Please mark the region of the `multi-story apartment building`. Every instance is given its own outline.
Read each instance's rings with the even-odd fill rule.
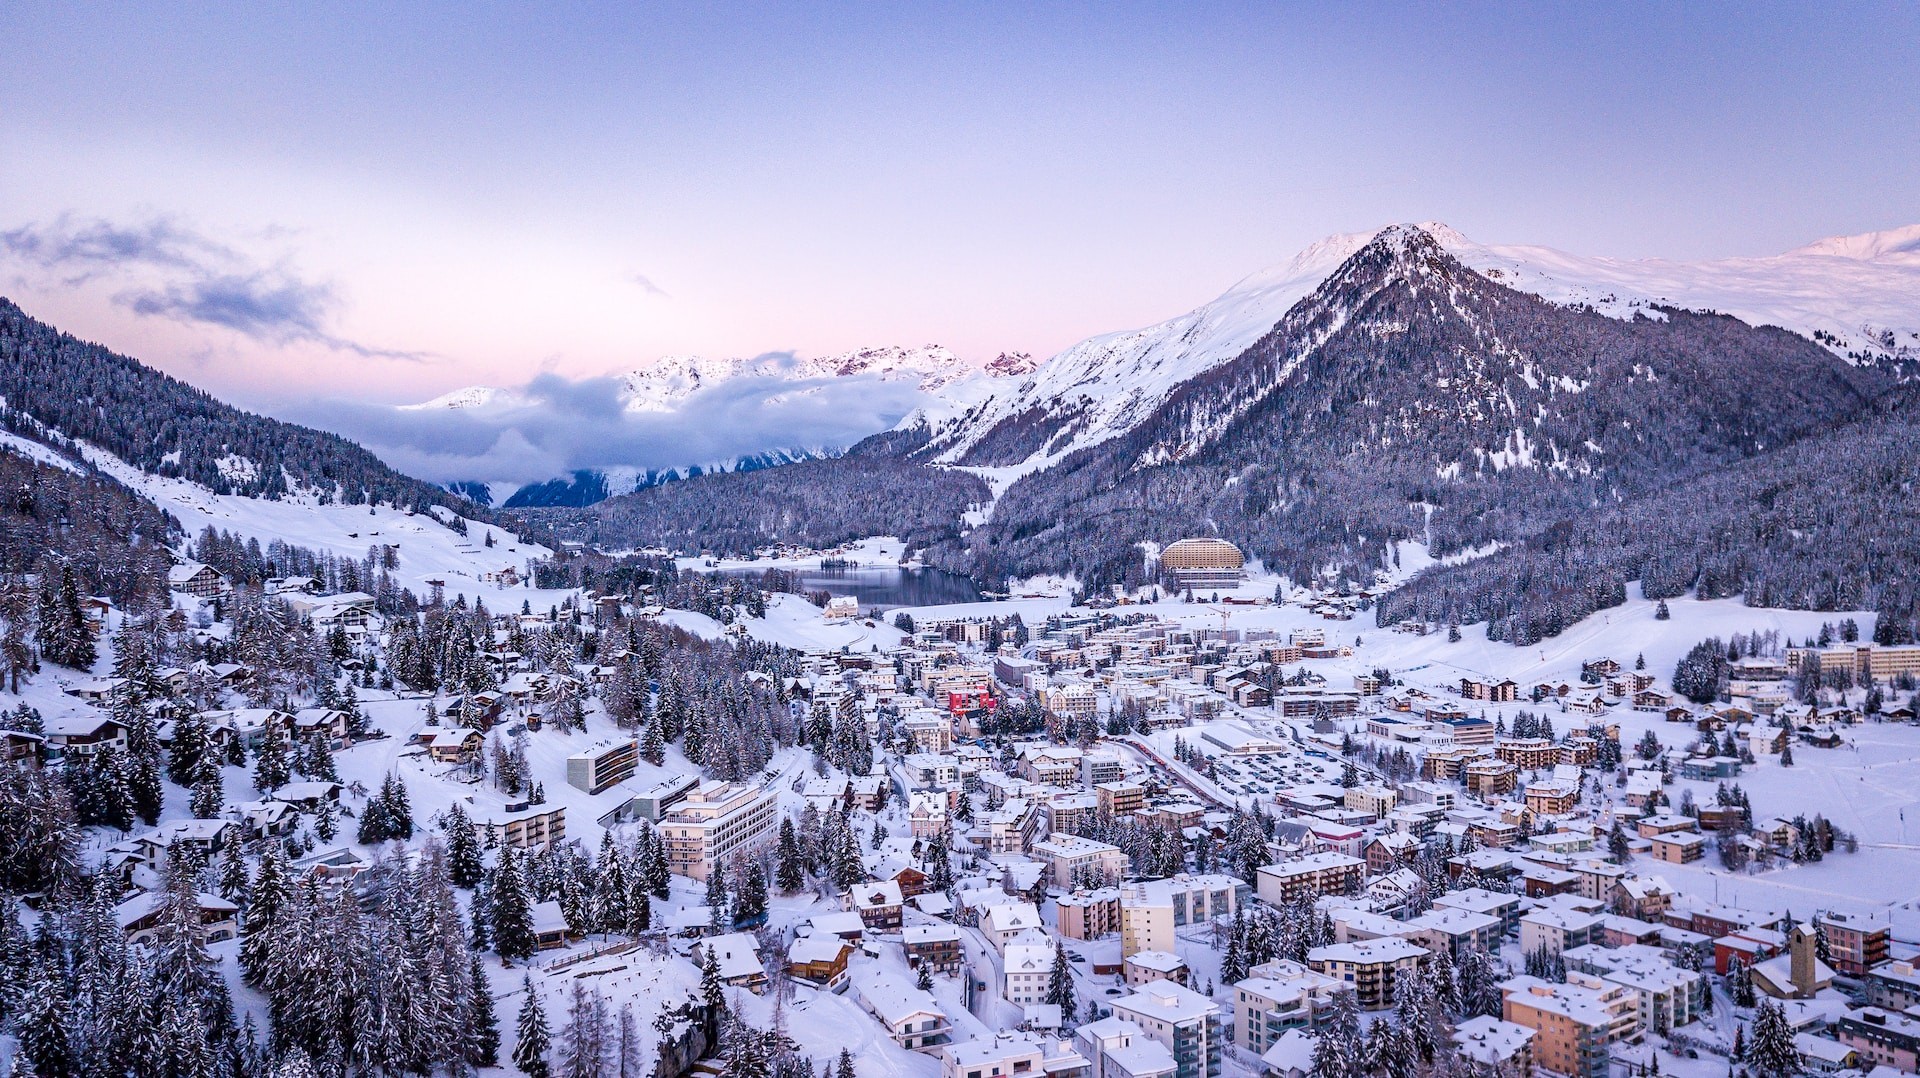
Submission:
[[[1060,896],[1056,901],[1056,922],[1059,933],[1064,937],[1079,940],[1089,940],[1121,930],[1121,895],[1118,887],[1104,887],[1088,890],[1079,890]]]
[[[1831,958],[1828,964],[1837,972],[1856,977],[1864,976],[1869,970],[1888,961],[1891,936],[1890,923],[1883,921],[1872,921],[1860,916],[1830,913],[1816,919],[1817,930],[1825,936]]]
[[[1110,816],[1117,817],[1143,809],[1145,805],[1145,787],[1138,783],[1123,781],[1112,781],[1095,785],[1094,790],[1100,810]]]
[[[1861,683],[1871,680],[1888,682],[1904,674],[1920,677],[1920,645],[1879,646],[1870,644],[1845,644],[1822,648],[1787,648],[1786,664],[1790,672],[1797,673],[1812,659],[1816,659],[1823,673],[1837,669],[1847,670]]]
[[[1363,1010],[1376,1010],[1396,1005],[1398,985],[1416,975],[1420,962],[1429,954],[1424,948],[1405,939],[1390,936],[1372,939],[1338,943],[1312,949],[1307,952],[1307,964],[1315,971],[1342,982],[1354,991],[1359,1005]]]
[[[1064,790],[1056,793],[1045,802],[1046,828],[1049,834],[1057,835],[1077,832],[1094,818],[1098,810],[1098,798],[1093,794],[1077,790]]]
[[[694,788],[658,825],[671,871],[704,882],[715,865],[728,863],[736,852],[748,850],[771,838],[778,825],[777,802],[773,792],[746,784],[711,781]]]
[[[1002,966],[1004,971],[1004,997],[1008,1002],[1022,1006],[1045,1002],[1057,945],[1044,931],[1036,928],[1025,930],[1007,940],[1001,947]]]
[[[1089,1078],[1092,1064],[1067,1041],[1045,1040],[1034,1034],[1015,1031],[1003,1031],[993,1035],[941,1047],[941,1078]]]
[[[952,748],[952,722],[950,716],[936,712],[919,712],[907,717],[902,723],[902,730],[917,752],[942,755]]]
[[[1142,986],[1135,993],[1112,1000],[1110,1006],[1114,1016],[1135,1023],[1145,1034],[1170,1050],[1176,1062],[1175,1078],[1213,1078],[1221,1072],[1222,1035],[1219,1008],[1204,996],[1169,981],[1155,981]]]
[[[1517,928],[1522,914],[1521,899],[1514,894],[1475,887],[1455,889],[1435,896],[1433,901],[1436,908],[1459,909],[1493,916],[1501,920],[1503,933],[1512,932]]]
[[[1573,812],[1579,800],[1579,784],[1565,780],[1551,779],[1527,784],[1524,794],[1526,809],[1536,815],[1561,815]]]
[[[1091,1062],[1091,1078],[1175,1078],[1178,1066],[1171,1053],[1163,1044],[1149,1037],[1136,1023],[1115,1017],[1109,1017],[1077,1027],[1074,1033],[1074,1047]]]
[[[1838,1041],[1859,1053],[1863,1061],[1910,1073],[1920,1071],[1920,1018],[1906,1013],[1890,1013],[1879,1008],[1870,1007],[1843,1016],[1834,1024],[1834,1035]]]
[[[1127,884],[1120,887],[1120,915],[1123,957],[1143,951],[1176,951],[1176,928],[1221,917],[1230,917],[1246,900],[1246,884],[1232,877],[1218,874],[1180,875],[1170,878]]]
[[[529,806],[520,803],[514,803],[498,808],[476,808],[470,812],[476,825],[484,832],[490,829],[496,832],[501,840],[520,849],[539,849],[562,842],[566,836],[565,807],[553,805]]]
[[[1518,770],[1511,762],[1495,759],[1479,759],[1465,764],[1462,769],[1462,779],[1467,788],[1474,796],[1487,800],[1512,792],[1517,785]]]
[[[1545,905],[1520,917],[1520,942],[1524,953],[1531,954],[1542,951],[1552,954],[1598,942],[1604,923],[1604,916],[1560,906]]]
[[[1889,1010],[1900,1011],[1920,1006],[1920,967],[1910,960],[1895,960],[1869,971],[1864,977],[1869,1005]]]
[[[988,854],[1026,854],[1038,833],[1040,821],[1039,809],[1035,803],[1023,797],[1008,798],[998,809],[979,817],[978,831],[984,839]]]
[[[1346,789],[1344,797],[1344,805],[1349,811],[1365,813],[1377,819],[1383,818],[1394,809],[1397,799],[1395,791],[1383,785],[1375,784],[1362,784]]]
[[[1664,951],[1640,943],[1616,948],[1595,944],[1563,952],[1569,982],[1601,990],[1609,984],[1625,987],[1634,993],[1639,1026],[1662,1034],[1692,1022],[1707,1013],[1711,1005],[1709,981],[1699,973],[1674,966]]]
[[[1502,982],[1503,1020],[1534,1030],[1532,1061],[1535,1066],[1574,1078],[1608,1078],[1611,1061],[1610,1045],[1638,1031],[1637,1004],[1630,990],[1617,985],[1599,989],[1575,984],[1556,984],[1525,975]]]
[[[1506,738],[1498,739],[1495,746],[1495,757],[1512,764],[1522,770],[1540,770],[1550,768],[1560,761],[1558,747],[1548,738]]]
[[[1017,769],[1020,775],[1032,782],[1053,786],[1072,786],[1078,784],[1080,767],[1084,754],[1076,748],[1059,746],[1030,749],[1021,755]]]
[[[1256,1055],[1264,1054],[1286,1030],[1310,1027],[1317,1011],[1331,1004],[1334,995],[1345,983],[1298,963],[1285,959],[1263,964],[1260,970],[1234,985],[1235,1015],[1234,1041],[1243,1049]]]
[[[1045,840],[1032,843],[1029,854],[1047,866],[1049,875],[1055,886],[1063,888],[1075,887],[1081,880],[1090,880],[1095,885],[1117,882],[1127,871],[1127,855],[1116,846],[1071,834],[1054,834]]]
[[[1481,758],[1482,754],[1470,747],[1457,746],[1453,747],[1437,747],[1430,750],[1422,760],[1422,772],[1425,778],[1434,781],[1457,781],[1461,779],[1467,766]]]
[[[1499,916],[1462,909],[1435,906],[1431,909],[1404,922],[1408,928],[1407,938],[1435,953],[1443,951],[1456,958],[1471,948],[1498,954],[1504,931],[1504,922]]]
[[[1279,864],[1261,867],[1258,871],[1257,885],[1258,897],[1272,905],[1282,905],[1305,898],[1316,898],[1327,895],[1349,895],[1359,892],[1364,876],[1365,862],[1356,857],[1332,852],[1322,852]]]

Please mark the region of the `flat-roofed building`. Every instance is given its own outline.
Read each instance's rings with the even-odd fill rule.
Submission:
[[[1282,959],[1263,964],[1259,971],[1234,985],[1235,1042],[1246,1051],[1263,1055],[1287,1030],[1311,1027],[1318,1011],[1331,1004],[1334,994],[1345,986],[1344,981],[1313,970],[1300,963]]]
[[[1263,866],[1258,870],[1257,889],[1259,898],[1273,905],[1283,905],[1305,898],[1315,898],[1327,895],[1349,895],[1359,892],[1364,875],[1365,862],[1357,857],[1331,852],[1323,852],[1274,865]]]
[[[1417,974],[1420,963],[1428,954],[1426,949],[1406,939],[1390,936],[1333,944],[1308,950],[1306,957],[1309,968],[1342,982],[1354,991],[1359,1005],[1363,1010],[1378,1010],[1396,1005],[1398,986]]]
[[[1116,846],[1068,833],[1061,833],[1032,844],[1028,854],[1046,865],[1054,885],[1063,888],[1079,886],[1098,886],[1116,882],[1127,872],[1127,855]]]
[[[471,813],[475,823],[482,831],[496,830],[502,840],[520,849],[540,849],[557,844],[566,838],[565,807],[556,805],[529,806],[523,803],[513,803],[499,808],[477,809]]]
[[[678,806],[658,824],[671,871],[704,882],[715,865],[730,861],[734,853],[750,849],[771,838],[778,825],[777,802],[772,792],[748,784],[711,781],[694,788]]]
[[[1115,1017],[1136,1023],[1147,1036],[1159,1042],[1173,1053],[1176,1063],[1176,1078],[1213,1078],[1221,1072],[1222,1034],[1219,1008],[1205,997],[1182,986],[1168,981],[1155,981],[1141,986],[1132,994],[1115,999],[1109,1004]]]
[[[637,742],[631,738],[604,743],[569,756],[567,762],[567,783],[590,794],[596,794],[634,775],[638,761]]]
[[[1575,1078],[1608,1078],[1611,1061],[1610,1046],[1638,1031],[1637,1006],[1630,989],[1612,985],[1599,989],[1573,984],[1556,984],[1525,975],[1502,982],[1503,1020],[1533,1030],[1532,1065]]]

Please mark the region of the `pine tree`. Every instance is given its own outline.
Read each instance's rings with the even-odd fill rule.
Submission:
[[[26,983],[21,989],[13,1009],[19,1046],[18,1059],[28,1062],[35,1073],[45,1078],[78,1078],[79,1062],[69,1038],[69,1018],[67,1001],[59,982],[44,965],[36,964]]]
[[[523,977],[524,1001],[517,1021],[517,1042],[511,1058],[515,1066],[529,1078],[551,1078],[551,1072],[547,1057],[550,1049],[550,1033],[546,1016],[528,977]]]
[[[477,833],[470,819],[459,804],[455,804],[449,811],[445,825],[447,837],[448,870],[452,882],[459,887],[470,889],[484,878],[485,868]]]
[[[710,1040],[717,1036],[720,1024],[729,1013],[724,988],[724,983],[721,979],[717,957],[712,948],[704,948],[701,970],[701,1002]]]
[[[219,889],[222,897],[237,903],[243,901],[250,884],[247,865],[239,842],[227,842],[222,851],[219,878]]]
[[[491,904],[490,932],[496,953],[507,959],[525,959],[532,955],[536,947],[530,898],[517,852],[510,844],[503,846],[489,889]]]
[[[81,606],[78,584],[71,564],[63,564],[57,589],[42,588],[37,623],[41,654],[49,661],[78,670],[90,670],[97,659],[97,647]],[[54,1077],[43,1073],[43,1078]]]
[[[501,1039],[490,983],[478,956],[470,956],[470,973],[471,997],[468,1010],[470,1027],[467,1046],[466,1062],[473,1067],[482,1068],[497,1066]]]
[[[758,859],[748,861],[734,898],[733,916],[736,922],[750,923],[765,916],[767,908],[768,894],[766,873]]]
[[[931,991],[933,987],[930,964],[923,962],[917,966],[916,987],[922,991]]]
[[[670,897],[671,870],[666,857],[664,844],[656,831],[649,827],[642,832],[642,837],[646,844],[646,853],[643,861],[645,878],[652,896],[663,900]]]
[[[262,855],[258,872],[247,895],[243,918],[239,960],[246,981],[258,987],[262,985],[269,971],[273,932],[277,918],[292,896],[292,886],[286,875],[280,853],[270,845]]]
[[[1315,1078],[1356,1078],[1363,1073],[1363,1058],[1364,1045],[1356,1000],[1351,990],[1342,989],[1336,993],[1326,1021],[1316,1027],[1316,1041],[1312,1056],[1312,1072]]]
[[[1766,1078],[1782,1078],[1797,1073],[1799,1066],[1799,1055],[1794,1045],[1793,1034],[1781,1005],[1770,1000],[1762,1000],[1756,1005],[1752,1026],[1752,1035],[1746,1053],[1747,1061],[1756,1075]]]
[[[1233,985],[1247,978],[1248,970],[1244,944],[1248,923],[1243,908],[1236,908],[1228,933],[1227,941],[1223,956],[1220,977],[1225,984]]]
[[[1076,1000],[1070,964],[1062,944],[1057,943],[1052,967],[1050,971],[1047,991],[1044,999],[1046,1003],[1060,1006],[1063,1017],[1074,1014]]]
[[[1467,950],[1461,955],[1456,972],[1460,1013],[1463,1018],[1484,1015],[1498,1017],[1502,1012],[1501,994],[1490,956],[1482,949],[1475,947]]]
[[[207,766],[198,782],[194,783],[188,809],[194,817],[200,819],[217,819],[224,813],[225,805],[223,784],[218,764]]]
[[[843,1047],[837,1059],[835,1074],[835,1078],[856,1078],[855,1069],[850,1051]]]
[[[257,750],[253,780],[256,789],[265,794],[269,794],[289,781],[291,776],[290,761],[286,739],[276,731],[270,730],[264,734]]]
[[[722,927],[729,923],[728,912],[728,893],[725,866],[717,858],[709,868],[706,884],[706,904],[711,913],[713,926],[717,928]]]
[[[175,720],[172,740],[168,750],[167,774],[170,781],[181,786],[193,786],[204,774],[203,763],[212,757],[213,746],[205,717],[200,712],[190,712]]]
[[[791,817],[784,817],[781,822],[778,838],[776,883],[783,894],[794,894],[804,885],[805,879],[801,863],[800,847]]]
[[[597,992],[590,993],[583,982],[576,980],[573,984],[566,1024],[561,1035],[559,1078],[599,1078],[606,1059],[605,1003]]]
[[[631,1004],[623,1004],[619,1015],[617,1039],[615,1043],[615,1062],[612,1078],[643,1078],[650,1073],[642,1053],[637,1022]]]
[[[415,830],[410,805],[410,800],[404,781],[390,771],[383,784],[382,795],[387,801],[387,808],[391,819],[392,837],[402,840],[411,839]]]
[[[596,931],[610,933],[625,931],[631,919],[628,903],[631,891],[623,861],[613,844],[611,832],[605,832],[603,838],[593,888],[591,920]]]
[[[665,761],[665,742],[661,735],[660,724],[656,719],[644,722],[639,741],[639,754],[651,764],[657,767]]]

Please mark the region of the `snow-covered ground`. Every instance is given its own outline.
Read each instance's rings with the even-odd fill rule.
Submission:
[[[506,586],[481,577],[510,567],[525,579],[529,564],[552,556],[546,546],[521,542],[515,535],[494,525],[466,519],[466,534],[453,530],[436,515],[410,513],[385,505],[322,504],[311,493],[295,492],[275,501],[219,494],[188,480],[150,475],[101,449],[82,443],[78,446],[89,462],[179,520],[190,539],[207,527],[258,540],[263,547],[273,540],[362,560],[371,546],[394,546],[399,562],[392,575],[402,585],[424,596],[430,580],[443,580],[447,598],[483,599],[493,610],[529,602],[542,611],[572,592],[535,589],[521,584]],[[459,519],[442,509],[446,520]],[[496,545],[484,545],[490,533]]]

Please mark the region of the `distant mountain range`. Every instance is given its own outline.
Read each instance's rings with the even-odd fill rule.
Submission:
[[[1485,622],[1493,637],[1528,643],[1617,601],[1635,580],[1649,596],[1742,594],[1767,605],[1879,611],[1878,635],[1908,639],[1920,626],[1920,536],[1905,505],[1920,486],[1920,227],[1823,241],[1775,257],[1695,263],[1587,259],[1536,248],[1480,247],[1441,225],[1397,225],[1372,235],[1333,237],[1178,319],[1085,341],[1040,366],[1020,355],[972,366],[944,349],[874,349],[819,359],[675,360],[618,379],[616,411],[704,419],[703,400],[821,394],[834,410],[882,387],[906,387],[923,405],[849,448],[770,446],[726,461],[579,472],[516,488],[508,501],[559,532],[614,548],[651,545],[741,553],[778,540],[821,546],[873,534],[900,534],[925,561],[989,584],[1055,574],[1088,586],[1153,584],[1145,552],[1186,535],[1221,535],[1295,581],[1362,587],[1393,566],[1408,542],[1445,561],[1379,603],[1378,617]],[[253,498],[450,510],[493,521],[466,497],[492,502],[499,491],[468,482],[438,488],[402,474],[342,437],[242,412],[133,360],[59,332],[0,299],[0,442],[76,505],[99,506],[100,534],[138,550],[138,506],[63,478],[97,479],[73,451],[83,441],[142,471]],[[525,392],[475,386],[410,409],[537,414]]]
[[[1904,368],[1920,360],[1920,226],[1819,241],[1776,256],[1703,261],[1629,260],[1573,255],[1543,247],[1479,245],[1442,223],[1417,225],[1439,248],[1489,280],[1562,306],[1587,308],[1623,320],[1665,306],[1727,314],[1753,325],[1774,325],[1807,337],[1853,363]],[[1322,239],[1286,263],[1247,278],[1216,300],[1164,323],[1084,340],[1041,366],[1031,380],[1004,384],[953,419],[910,415],[900,426],[927,425],[932,456],[943,462],[1034,469],[1134,428],[1183,382],[1240,356],[1376,234],[1352,233]]]
[[[876,487],[919,488],[916,517],[959,516],[963,526],[945,534],[923,526],[925,560],[991,585],[1043,575],[1139,587],[1152,582],[1145,552],[1186,535],[1221,535],[1296,581],[1364,586],[1395,564],[1402,543],[1424,544],[1427,555],[1473,565],[1424,573],[1407,599],[1427,618],[1494,619],[1492,634],[1525,643],[1611,603],[1636,579],[1656,594],[1752,592],[1784,605],[1882,609],[1891,624],[1912,622],[1915,590],[1901,582],[1912,558],[1840,556],[1842,551],[1907,550],[1906,528],[1867,508],[1883,498],[1910,497],[1920,465],[1895,450],[1920,441],[1909,415],[1920,351],[1920,228],[1823,242],[1778,257],[1691,264],[1583,259],[1534,249],[1481,247],[1436,224],[1330,239],[1193,312],[1147,329],[1095,338],[957,408],[945,400],[853,448],[843,460],[894,462],[765,472],[750,488],[682,482],[611,500],[566,524],[611,545],[653,542],[735,551],[804,534],[811,541],[890,532],[890,511]],[[1731,503],[1693,506],[1669,543],[1659,529],[1693,489],[1740,492]],[[916,480],[900,466],[919,466],[927,476],[972,473],[990,489]],[[1807,464],[1825,457],[1854,477],[1840,483]],[[1816,509],[1844,488],[1847,513]],[[752,491],[738,508],[718,490]]]
[[[980,366],[938,346],[873,348],[824,357],[781,355],[718,359],[676,356],[619,377],[622,400],[631,413],[671,414],[698,392],[768,380],[815,387],[842,378],[869,377],[918,389],[924,403],[900,420],[895,431],[925,441],[917,456],[942,463],[998,468],[1003,481],[1057,462],[1072,452],[1125,434],[1147,418],[1181,384],[1241,355],[1372,238],[1374,232],[1330,235],[1277,267],[1250,276],[1210,303],[1156,325],[1088,338],[1042,364],[1016,353]],[[1851,363],[1900,373],[1920,363],[1920,226],[1823,240],[1774,256],[1697,261],[1633,260],[1575,255],[1540,246],[1479,244],[1440,222],[1416,226],[1447,254],[1487,279],[1552,303],[1626,320],[1666,307],[1726,314],[1754,326],[1774,325],[1804,336]],[[768,431],[758,449],[720,460],[691,460],[663,467],[601,467],[507,490],[470,482],[459,487],[510,506],[580,505],[676,479],[831,457],[846,447],[784,443],[779,431]],[[409,408],[505,412],[528,403],[520,391],[475,385]]]
[[[997,382],[1030,374],[1037,364],[1026,354],[1005,352],[983,365],[967,361],[942,346],[928,345],[916,348],[879,347],[814,358],[787,353],[729,358],[669,356],[648,367],[618,375],[620,405],[631,415],[671,414],[698,393],[759,382],[770,396],[810,394],[837,379],[867,378],[890,384],[908,384],[930,400],[958,404],[987,394]],[[671,467],[616,466],[588,469],[503,492],[480,482],[460,482],[452,486],[485,501],[500,493],[503,507],[579,506],[669,481],[709,474],[752,470],[836,455],[846,447],[781,443],[779,433],[770,431],[763,450],[723,459],[686,461]],[[537,403],[524,390],[471,385],[419,404],[402,406],[400,411],[461,410],[480,415],[506,415]]]

